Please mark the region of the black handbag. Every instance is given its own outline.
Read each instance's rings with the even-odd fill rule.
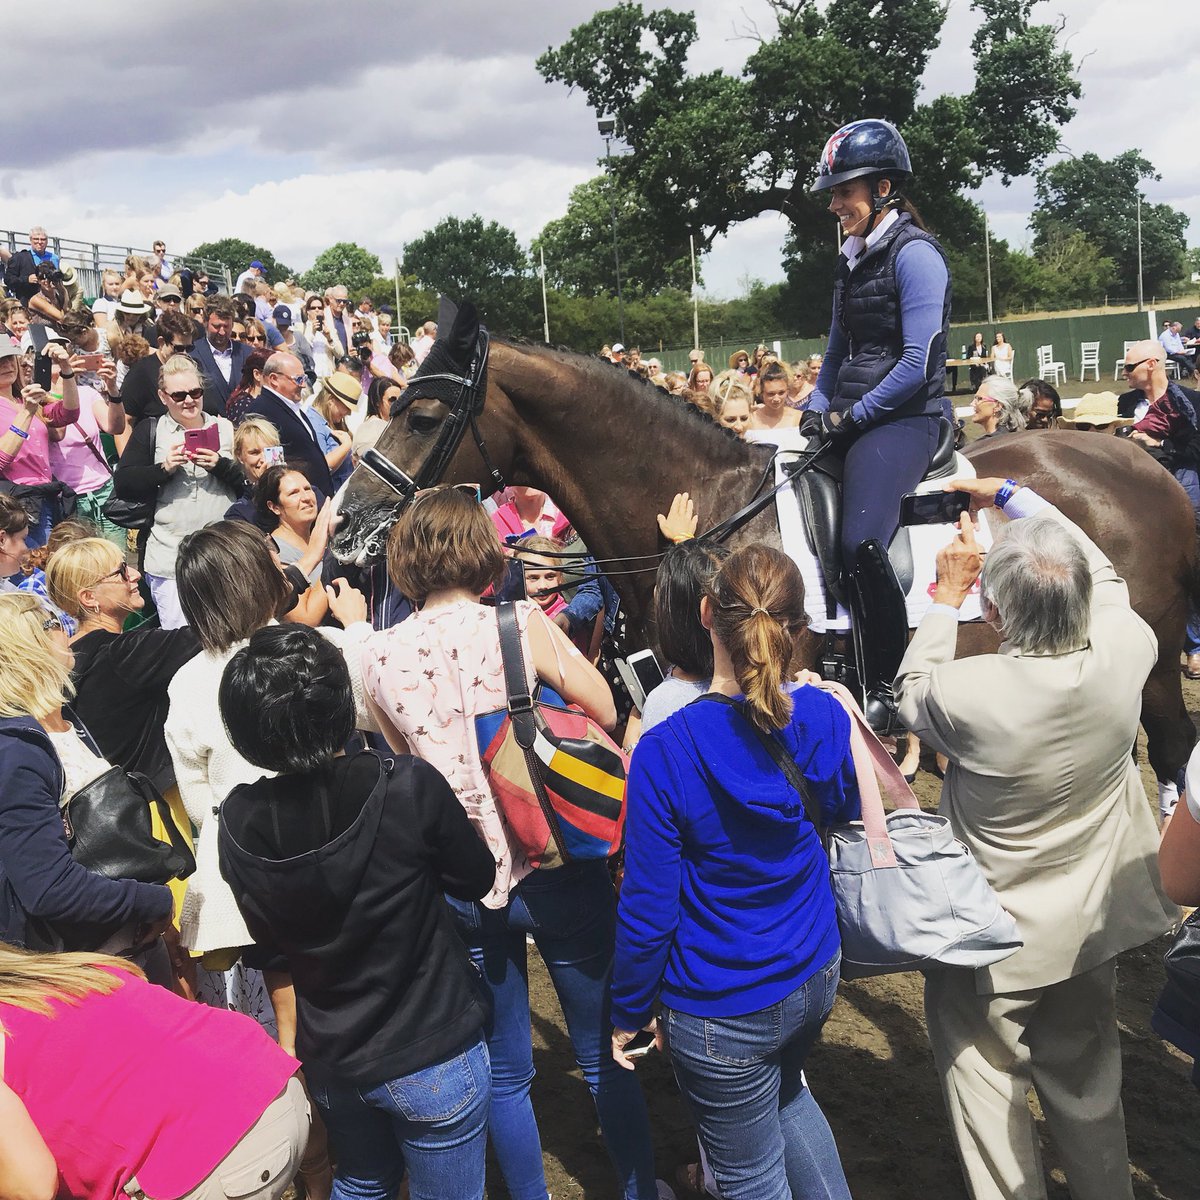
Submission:
[[[60,809],[67,842],[73,858],[79,864],[105,877],[157,884],[188,877],[197,869],[193,849],[176,826],[168,804],[148,776],[114,766],[75,793]],[[157,809],[171,843],[167,844],[153,834],[150,809]]]
[[[1200,1087],[1200,910],[1196,910],[1184,921],[1164,957],[1166,983],[1151,1017],[1151,1025],[1157,1034],[1194,1059],[1197,1065],[1193,1078]]]
[[[101,510],[105,518],[113,524],[128,529],[141,530],[150,528],[153,522],[156,505],[155,501],[133,500],[126,499],[113,494],[104,503]]]

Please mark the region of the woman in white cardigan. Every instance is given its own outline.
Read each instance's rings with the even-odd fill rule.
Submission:
[[[208,955],[206,965],[220,971],[231,968],[240,951],[252,943],[232,893],[219,872],[216,817],[222,802],[234,787],[257,780],[264,774],[234,751],[218,714],[217,693],[225,665],[256,630],[280,618],[293,604],[296,591],[279,564],[266,536],[248,522],[223,520],[186,537],[179,548],[178,577],[181,606],[203,649],[177,673],[168,690],[170,706],[164,731],[183,805],[199,834],[196,871],[190,880],[181,915],[181,941],[195,955]],[[372,631],[362,594],[340,584],[328,590],[331,610],[344,629],[321,629],[345,652],[360,714],[360,727],[373,728],[361,699],[360,648]],[[202,998],[242,1009],[271,1027],[257,972],[243,966],[223,982],[235,994],[211,995],[214,981],[201,990]],[[288,995],[271,990],[280,1041],[287,1049],[294,1034],[294,1012]]]

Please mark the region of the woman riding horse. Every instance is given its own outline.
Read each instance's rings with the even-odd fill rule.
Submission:
[[[838,218],[844,240],[834,282],[833,320],[823,364],[800,430],[829,441],[844,456],[841,552],[855,624],[861,686],[866,696],[865,711],[874,728],[890,730],[895,712],[891,687],[907,642],[907,622],[903,592],[886,553],[897,528],[901,495],[914,489],[930,467],[948,411],[944,385],[951,288],[944,252],[899,190],[912,175],[909,153],[899,132],[886,120],[860,120],[842,127],[829,139],[820,157],[814,191],[831,191],[829,210]]]

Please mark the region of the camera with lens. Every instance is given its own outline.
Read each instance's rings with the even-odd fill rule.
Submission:
[[[49,280],[56,283],[61,283],[64,279],[64,274],[49,261],[38,264],[36,270],[36,274],[39,280]]]
[[[371,337],[368,331],[361,330],[352,334],[352,344],[362,362],[367,362],[371,357],[372,352],[371,347]]]

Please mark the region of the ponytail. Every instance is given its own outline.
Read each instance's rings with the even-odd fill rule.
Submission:
[[[747,699],[747,717],[765,733],[785,727],[791,719],[792,703],[784,688],[795,649],[795,637],[806,625],[803,603],[803,583],[796,565],[781,551],[761,545],[750,545],[731,554],[714,577],[709,591],[713,630],[730,654],[739,688]]]

